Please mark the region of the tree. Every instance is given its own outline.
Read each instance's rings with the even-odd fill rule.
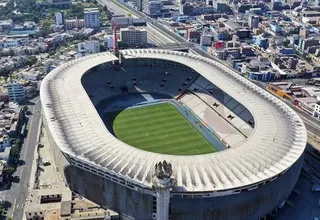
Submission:
[[[26,113],[28,110],[28,106],[24,106],[23,109],[24,112]]]
[[[16,145],[12,147],[10,151],[10,155],[13,160],[15,161],[19,158],[20,154],[20,150],[19,147],[17,147]]]
[[[11,166],[7,166],[9,167],[6,167],[4,171],[5,171],[6,180],[7,179],[11,179],[11,178],[15,172],[16,170],[17,169]]]
[[[2,203],[1,201],[0,206],[0,216],[2,216],[4,211],[3,201]]]
[[[106,51],[106,49],[104,45],[102,44],[100,44],[100,52],[102,52]]]
[[[49,20],[45,20],[42,22],[42,26],[41,31],[40,30],[42,36],[44,37],[51,33],[51,24]]]
[[[38,59],[37,58],[36,56],[30,56],[26,62],[26,66],[27,65],[30,67],[36,63]]]
[[[14,51],[15,50],[11,49],[9,51],[9,56],[14,56]]]

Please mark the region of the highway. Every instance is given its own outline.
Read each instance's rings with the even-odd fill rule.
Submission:
[[[164,35],[159,34],[159,32],[153,28],[148,25],[144,28],[147,30],[148,34],[148,40],[154,44],[158,46],[164,44],[173,43],[177,42],[176,41],[169,37]],[[134,13],[132,13],[123,9],[118,6],[111,0],[99,0],[98,2],[103,5],[106,5],[111,11],[117,15],[126,15],[130,14],[132,18],[140,18]]]
[[[40,101],[38,97],[30,101],[30,104],[27,105],[29,109],[32,114],[28,116],[27,136],[24,141],[20,155],[20,160],[24,162],[18,167],[17,166],[17,170],[14,174],[19,181],[14,181],[11,186],[10,189],[6,190],[0,191],[0,198],[10,203],[9,208],[7,212],[7,216],[11,216],[15,220],[19,220],[23,218],[25,201],[27,197],[28,193],[29,183],[31,175],[32,161],[33,163],[35,149],[37,145],[37,134],[38,134],[41,115],[41,106]]]

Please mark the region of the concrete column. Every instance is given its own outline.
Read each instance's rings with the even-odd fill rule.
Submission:
[[[170,197],[171,179],[161,180],[158,179],[158,184],[156,184],[156,192],[157,212],[156,219],[159,220],[168,220],[169,218],[169,213]]]
[[[162,162],[160,162],[155,165],[155,175],[153,181],[153,185],[155,189],[156,193],[156,204],[157,202],[156,211],[156,219],[159,220],[169,220],[170,192],[171,188],[175,183],[174,179],[172,178],[171,177],[172,173],[172,169],[171,164],[164,161]]]

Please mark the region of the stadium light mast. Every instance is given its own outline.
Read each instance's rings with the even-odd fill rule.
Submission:
[[[113,61],[113,65],[114,65],[116,70],[119,70],[119,66],[121,62],[121,55],[119,51],[118,44],[117,32],[118,24],[114,23],[113,26],[113,52],[114,56],[115,56],[119,59]]]
[[[117,58],[119,55],[118,45],[117,32],[117,28],[118,26],[115,22],[113,25],[113,36],[114,34],[113,39],[114,37],[113,41],[114,39],[113,50],[114,54]]]

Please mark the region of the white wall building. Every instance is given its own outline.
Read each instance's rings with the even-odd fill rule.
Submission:
[[[10,79],[8,81],[8,86],[7,84],[8,90],[8,96],[10,101],[19,102],[24,101],[26,98],[24,87],[19,83],[13,82],[12,83]]]
[[[9,19],[10,20],[0,20],[0,27],[4,29],[9,29],[13,28],[14,25],[13,20]]]
[[[127,28],[121,28],[120,31],[120,40],[125,43],[131,46],[139,46],[146,45],[147,43],[147,31],[144,29],[136,29],[135,27],[131,26]]]
[[[100,51],[100,43],[97,41],[88,41],[86,42],[78,43],[78,57],[80,57],[85,56],[90,54],[99,53]]]
[[[109,49],[112,49],[114,45],[114,37],[110,35],[105,37],[104,46]]]
[[[7,36],[3,37],[0,37],[0,49],[11,47],[23,46],[29,42],[29,37],[16,37]]]
[[[200,41],[200,45],[203,46],[211,46],[213,41],[214,41],[214,36],[210,34],[203,34],[202,36],[201,34]]]
[[[56,12],[55,15],[56,21],[56,25],[63,25],[64,23],[64,16],[63,12]]]
[[[68,29],[77,28],[79,29],[84,27],[85,26],[85,22],[84,19],[68,19],[70,20],[66,20],[65,23],[65,28]]]
[[[313,113],[313,116],[318,118],[319,120],[320,118],[320,102],[317,102],[315,105]]]
[[[85,27],[96,29],[100,29],[100,14],[98,8],[88,8],[84,9],[84,19]]]

